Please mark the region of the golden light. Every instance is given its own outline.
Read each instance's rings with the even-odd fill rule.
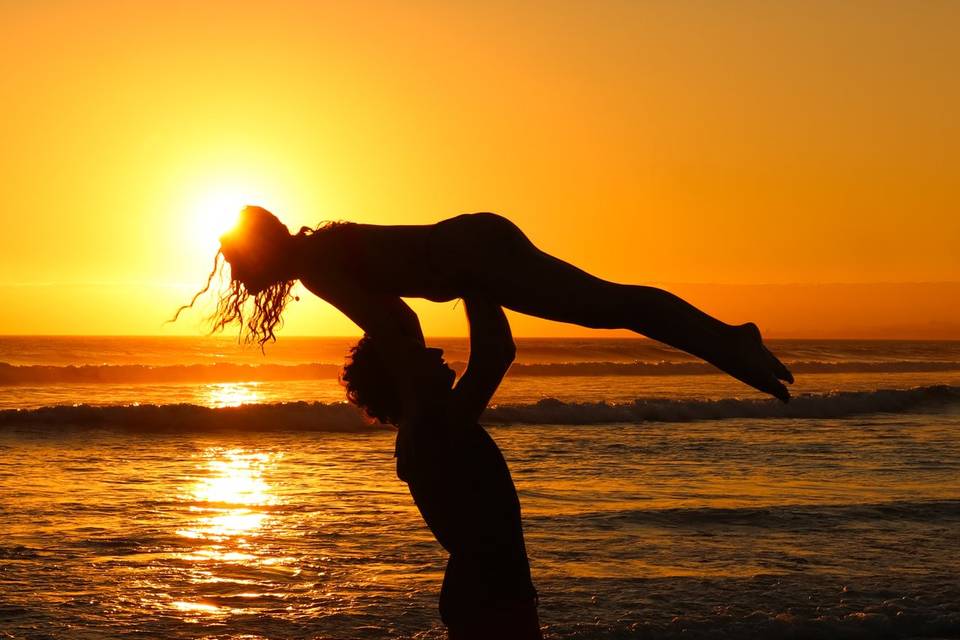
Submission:
[[[199,602],[175,601],[171,605],[178,610],[184,612],[216,613],[220,611],[220,608],[214,605]]]
[[[207,392],[207,406],[217,408],[239,406],[245,404],[257,403],[262,399],[262,395],[258,390],[259,383],[255,382],[247,383],[217,383],[209,385]]]
[[[210,475],[199,480],[191,489],[192,499],[202,504],[190,508],[201,516],[189,527],[176,532],[182,537],[223,543],[253,535],[261,528],[268,515],[263,509],[277,502],[262,474],[274,459],[272,455],[238,449],[225,450],[214,448],[206,452],[206,467]],[[203,552],[211,553],[222,559],[243,561],[251,558],[245,555],[233,557],[228,554],[238,552],[218,544],[205,550],[195,550],[190,559],[206,558]]]
[[[264,468],[270,460],[270,455],[263,453],[255,453],[237,449],[218,452],[207,463],[208,469],[212,472],[211,476],[202,480],[194,490],[194,495],[197,500],[208,502],[249,505],[266,505],[272,503],[274,499],[269,494],[269,488],[262,476]]]
[[[219,246],[219,237],[228,231],[236,224],[240,212],[247,204],[257,204],[243,189],[229,186],[214,187],[199,195],[190,208],[188,233],[198,246],[204,249],[215,251]]]
[[[182,233],[190,238],[196,247],[206,254],[212,247],[215,251],[219,244],[219,237],[233,228],[237,222],[241,210],[247,205],[255,205],[267,208],[282,206],[285,201],[281,196],[289,188],[280,184],[274,177],[246,168],[235,166],[216,169],[211,173],[209,169],[195,168],[189,177],[182,179],[172,195],[172,201],[178,203],[184,219]]]

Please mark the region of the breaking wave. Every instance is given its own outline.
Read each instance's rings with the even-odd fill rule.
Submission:
[[[734,399],[701,400],[639,399],[629,403],[573,402],[545,399],[535,403],[498,405],[487,410],[481,420],[487,425],[532,424],[584,425],[609,423],[684,422],[707,419],[758,418],[839,418],[863,414],[932,411],[960,404],[960,386],[935,385],[923,387],[869,391],[841,391],[797,396],[787,405],[774,400]],[[107,406],[77,405],[0,411],[0,428],[21,425],[43,425],[73,427],[115,428],[132,431],[160,431],[177,432],[210,431],[219,432],[289,430],[324,431],[366,431],[383,427],[368,423],[353,406],[345,403],[296,402],[276,404],[252,404],[235,407],[211,408],[188,404]]]
[[[317,363],[287,365],[273,364],[248,365],[228,363],[154,366],[137,364],[60,366],[40,365],[14,365],[0,362],[0,386],[61,384],[211,382],[230,382],[329,379],[338,377],[341,364]],[[563,376],[572,377],[620,376],[658,376],[715,374],[719,371],[708,363],[696,361],[626,362],[596,362],[536,363],[515,363],[508,374],[513,377]],[[960,361],[944,361],[894,360],[890,361],[795,361],[787,364],[795,374],[814,373],[895,373],[960,371]],[[460,361],[450,365],[459,372],[466,366]]]
[[[788,405],[771,399],[726,399],[704,400],[638,399],[630,403],[584,402],[564,402],[553,399],[545,399],[533,404],[502,405],[489,409],[484,415],[484,420],[490,423],[535,424],[593,424],[654,421],[667,422],[685,422],[704,419],[757,418],[838,418],[869,413],[899,413],[911,411],[933,410],[960,402],[960,387],[940,385],[906,389],[891,389],[871,391],[838,391],[821,394],[807,394],[794,397]]]
[[[297,402],[277,404],[251,404],[232,407],[212,408],[189,404],[104,406],[86,405],[67,405],[30,409],[0,410],[0,428],[16,425],[36,425],[93,428],[114,428],[127,431],[164,432],[222,432],[287,430],[302,431],[366,431],[383,426],[370,424],[353,405],[342,403]]]

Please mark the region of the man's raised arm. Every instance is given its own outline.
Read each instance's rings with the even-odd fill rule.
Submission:
[[[460,418],[471,423],[477,421],[497,389],[515,357],[516,351],[509,324],[501,307],[482,298],[464,298],[470,333],[470,354],[466,370],[454,388],[454,402]]]

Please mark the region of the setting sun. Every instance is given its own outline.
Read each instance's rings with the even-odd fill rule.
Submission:
[[[323,3],[203,5],[188,19],[177,11],[112,1],[101,3],[6,3],[0,11],[6,95],[0,135],[4,142],[4,233],[0,240],[0,287],[19,300],[0,316],[0,332],[12,333],[148,334],[203,281],[218,243],[244,205],[255,204],[274,212],[291,230],[333,219],[378,224],[426,224],[460,213],[490,209],[515,221],[541,248],[613,281],[662,284],[687,298],[685,284],[700,284],[693,302],[733,321],[754,320],[773,336],[960,337],[957,300],[956,129],[953,116],[960,94],[953,78],[955,8],[950,4],[890,6],[864,22],[852,8],[827,8],[815,29],[788,10],[751,6],[707,19],[693,3],[658,9],[647,3],[585,3],[563,11],[513,10],[509,4],[438,11],[384,5],[378,11]],[[354,334],[357,328],[322,305],[302,304],[283,329],[285,334]],[[414,305],[428,334],[463,335],[461,315],[435,305]],[[516,317],[514,335],[585,335],[583,329]],[[164,333],[195,333],[195,326],[169,324]]]
[[[189,233],[197,242],[205,247],[216,247],[219,243],[219,237],[228,231],[236,224],[239,213],[244,206],[252,204],[242,190],[231,188],[221,188],[211,190],[199,196],[191,210],[189,220]]]

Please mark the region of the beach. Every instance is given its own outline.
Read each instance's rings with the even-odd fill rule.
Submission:
[[[960,342],[771,340],[768,344],[797,374],[794,402],[782,406],[683,354],[644,340],[520,339],[517,362],[482,421],[504,452],[520,494],[527,544],[545,635],[554,638],[898,638],[960,637]],[[0,342],[0,505],[0,637],[25,638],[421,638],[444,637],[436,606],[445,559],[395,473],[392,429],[364,421],[344,400],[335,374],[350,339],[284,338],[261,353],[213,338],[10,338]],[[435,340],[456,368],[467,359],[465,339]]]

